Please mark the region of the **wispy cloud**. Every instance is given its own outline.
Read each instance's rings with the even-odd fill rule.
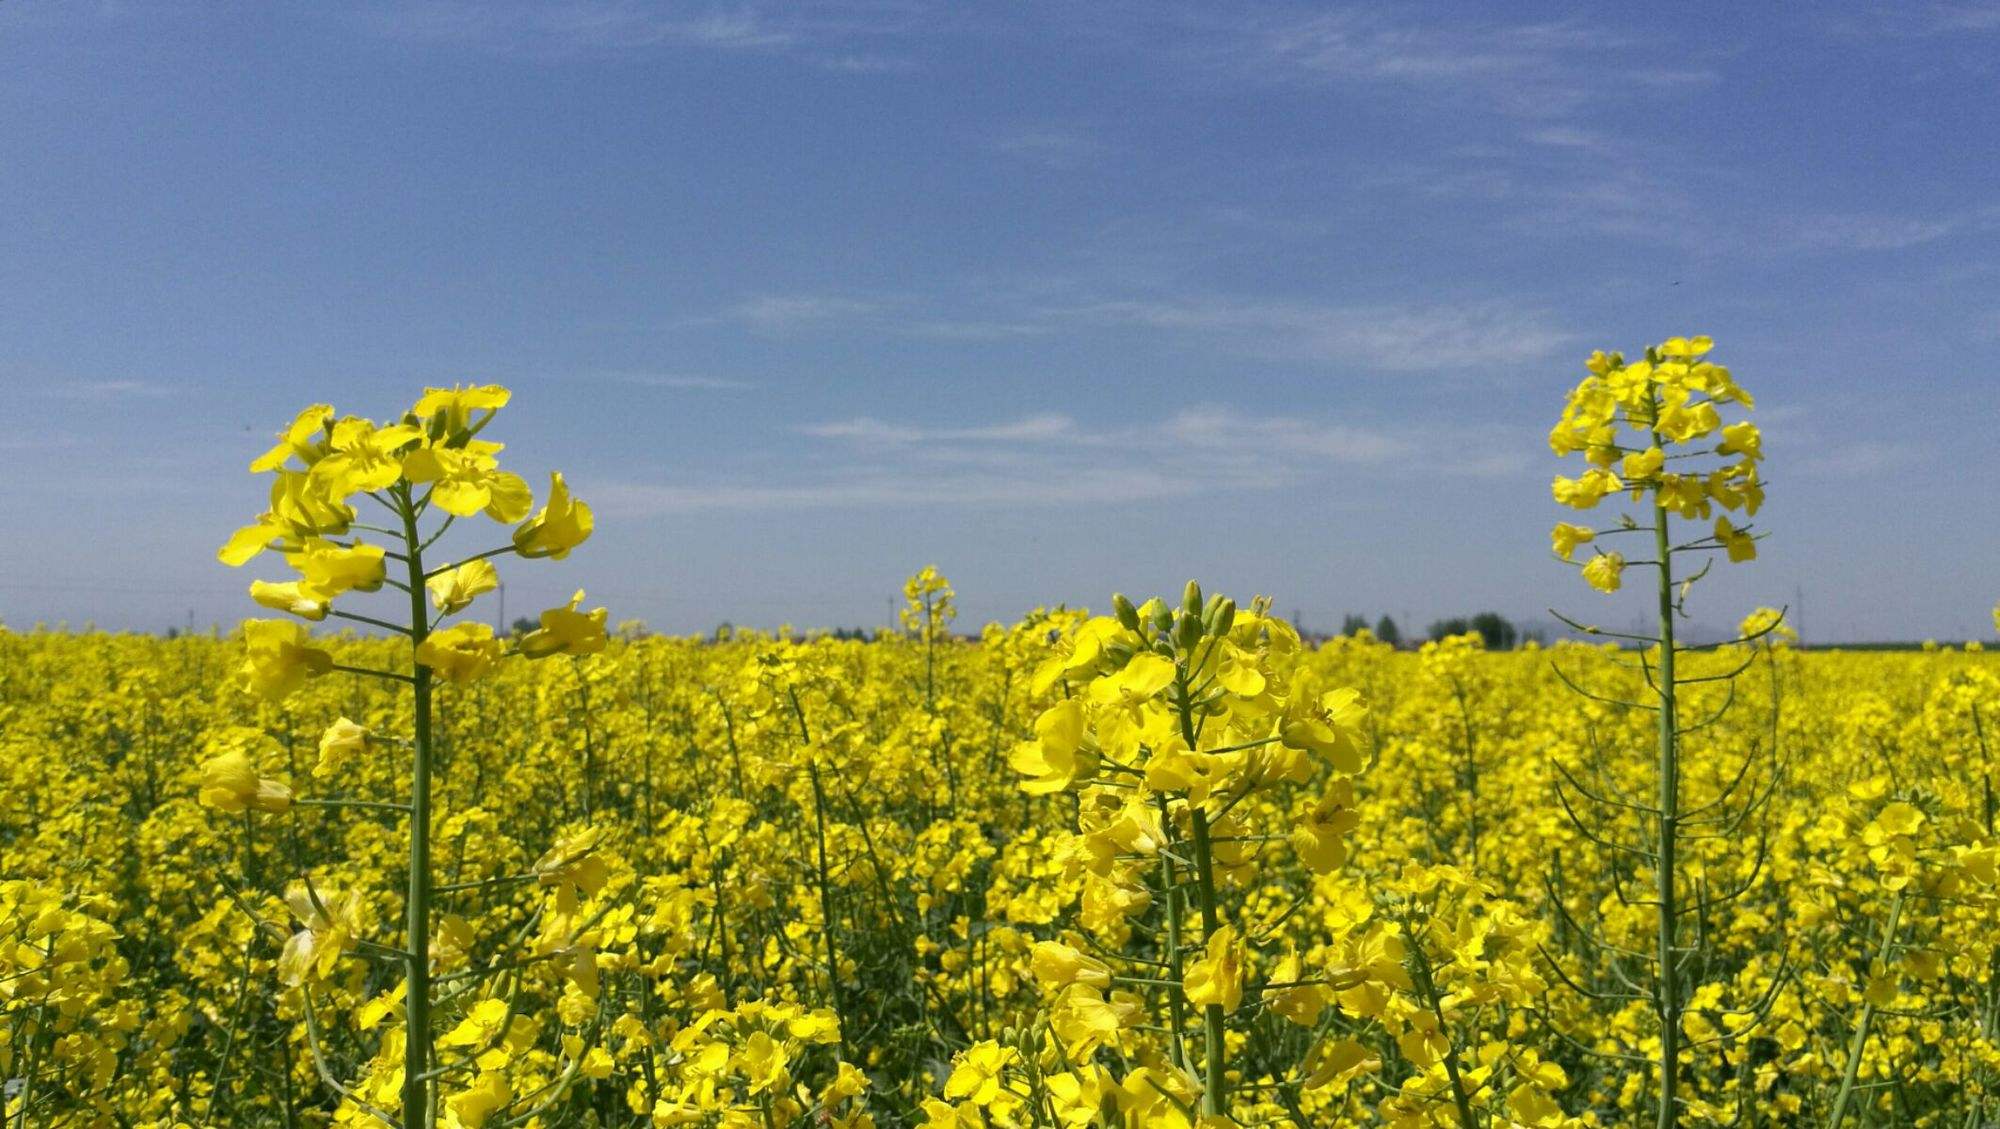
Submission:
[[[992,148],[996,151],[1019,160],[1055,169],[1071,169],[1083,164],[1099,154],[1102,145],[1092,136],[1075,128],[1055,126],[1043,126],[1018,129],[1004,133],[992,142]]]
[[[1924,449],[1917,445],[1894,441],[1865,439],[1816,445],[1814,452],[1795,463],[1798,475],[1814,477],[1857,478],[1882,473],[1911,465],[1923,459]]]
[[[759,295],[738,304],[728,311],[734,318],[766,331],[785,332],[801,328],[823,326],[830,323],[848,321],[876,313],[883,309],[883,301],[828,294]]]
[[[639,4],[585,0],[539,4],[465,2],[461,0],[426,0],[416,3],[379,5],[362,11],[363,25],[383,36],[417,42],[535,53],[557,53],[596,50],[626,50],[675,44],[731,49],[769,49],[793,43],[793,33],[769,24],[762,15],[748,8],[708,10],[704,12],[664,11]]]
[[[1847,14],[1828,25],[1834,32],[1854,38],[1878,38],[1884,36],[1911,39],[1986,33],[2000,33],[2000,0],[1947,0],[1947,2],[1915,3],[1871,6],[1859,12]]]
[[[121,400],[159,398],[173,394],[173,388],[155,382],[126,379],[105,380],[49,380],[39,385],[39,390],[46,395],[59,398],[86,400]]]
[[[1046,442],[1076,436],[1078,427],[1072,418],[1059,414],[1041,414],[1003,423],[978,427],[930,429],[889,423],[867,416],[846,420],[803,425],[796,429],[801,433],[812,437],[886,444],[911,444],[929,442]]]
[[[1986,0],[1984,2],[1950,3],[1933,5],[1930,10],[1933,26],[1938,32],[2000,32],[2000,2]]]
[[[1475,351],[1497,363],[1539,360],[1576,336],[1557,326],[1546,312],[1497,300],[1458,305],[1341,305],[1287,300],[1179,299],[1105,301],[1078,311],[1084,317],[1135,324],[1169,331],[1210,335],[1253,355],[1359,365],[1366,368],[1408,372],[1440,369]]]
[[[834,294],[766,295],[737,304],[726,317],[770,334],[860,332],[948,341],[986,342],[1042,336],[1081,335],[1136,328],[1202,341],[1208,348],[1238,357],[1326,363],[1371,370],[1403,372],[1435,371],[1456,364],[1454,358],[1475,350],[1500,364],[1542,359],[1576,337],[1539,307],[1497,299],[1448,304],[1350,304],[1290,298],[1249,298],[1210,294],[1107,296],[1076,292],[1007,294],[987,291],[965,297],[957,307],[951,297],[853,296]]]
[[[906,57],[871,46],[875,40],[904,38],[934,22],[933,6],[916,0],[824,0],[810,5],[767,2],[653,4],[632,0],[552,0],[530,3],[519,0],[417,0],[378,3],[362,8],[352,17],[365,32],[385,39],[535,57],[551,57],[678,48],[785,54],[834,71],[877,73],[909,69],[915,64]]]
[[[595,485],[592,498],[630,516],[704,511],[931,505],[1017,507],[1121,503],[1232,492],[1252,494],[1294,489],[1333,474],[1388,474],[1443,442],[1465,450],[1532,451],[1524,437],[1461,433],[1443,436],[1406,427],[1370,427],[1289,417],[1252,415],[1217,406],[1196,406],[1146,424],[1095,430],[1062,413],[1046,413],[972,426],[927,426],[862,417],[802,425],[795,432],[833,446],[807,453],[813,472],[745,481],[718,481],[706,484],[629,482]],[[1436,472],[1480,476],[1514,475],[1528,460],[1509,454],[1501,458],[1475,457],[1433,467]]]
[[[864,471],[804,484],[780,484],[695,486],[612,483],[596,487],[593,494],[605,511],[633,517],[714,511],[821,509],[831,507],[966,506],[1119,504],[1189,495],[1195,484],[1154,471],[1098,467],[1062,477],[1024,473],[973,472],[943,476]]]
[[[603,373],[603,379],[637,387],[668,390],[703,391],[737,391],[753,389],[757,386],[754,382],[739,379],[704,375],[631,372]]]
[[[1949,235],[1962,224],[1956,217],[1928,218],[1889,215],[1827,214],[1787,219],[1782,226],[1792,244],[1805,249],[1868,251],[1899,250],[1931,242]]]
[[[1427,94],[1527,118],[1556,118],[1618,93],[1704,85],[1717,81],[1717,74],[1695,57],[1674,68],[1640,65],[1619,67],[1615,88],[1603,82],[1603,58],[1633,45],[1627,35],[1580,20],[1516,23],[1472,20],[1456,14],[1426,21],[1400,9],[1355,4],[1302,17],[1269,16],[1245,20],[1234,27],[1241,62],[1263,75],[1326,83],[1392,84]]]

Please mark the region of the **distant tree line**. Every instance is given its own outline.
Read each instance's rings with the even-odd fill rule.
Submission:
[[[1524,635],[1510,619],[1496,612],[1487,611],[1470,616],[1457,616],[1433,621],[1426,630],[1426,637],[1433,641],[1469,632],[1479,634],[1487,650],[1511,650],[1525,640],[1542,641],[1536,632]],[[1340,634],[1351,636],[1367,630],[1379,641],[1400,647],[1404,641],[1402,632],[1392,617],[1384,614],[1371,628],[1366,616],[1349,614],[1343,619]]]

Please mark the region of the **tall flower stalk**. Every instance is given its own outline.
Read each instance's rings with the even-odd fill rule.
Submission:
[[[290,985],[310,989],[351,946],[390,956],[404,966],[400,1125],[408,1129],[438,1123],[440,1067],[435,1045],[432,840],[436,775],[433,699],[437,682],[468,683],[483,676],[506,655],[588,654],[604,649],[606,612],[578,610],[582,595],[541,615],[541,626],[508,645],[484,622],[441,624],[499,586],[493,557],[561,558],[589,536],[594,522],[589,507],[571,498],[562,477],[554,474],[545,507],[530,518],[533,500],[525,480],[497,467],[499,444],[478,437],[510,397],[504,388],[429,389],[399,420],[384,426],[319,405],[307,408],[250,469],[274,474],[270,509],[232,537],[217,555],[236,567],[273,548],[300,574],[298,580],[252,583],[252,598],[308,622],[335,618],[383,629],[408,641],[408,672],[342,663],[312,642],[301,624],[282,620],[249,621],[244,629],[248,650],[241,672],[243,688],[276,701],[311,679],[337,670],[409,687],[413,725],[407,742],[373,734],[341,718],[321,741],[322,755],[347,756],[369,747],[407,745],[410,757],[409,793],[399,804],[351,797],[299,799],[302,805],[399,809],[408,820],[403,946],[395,949],[361,938],[358,909],[302,878],[293,910],[305,926],[288,944],[279,970]],[[516,526],[509,542],[431,568],[427,555],[458,519],[478,516]],[[239,779],[248,762],[215,767],[216,786],[203,797],[224,810],[284,810],[293,798],[251,775],[247,792]],[[407,621],[334,607],[335,599],[385,588],[399,589],[407,599]],[[524,877],[573,888],[581,857],[566,848],[557,867]],[[360,521],[353,502],[364,497],[389,513],[393,526]],[[388,540],[389,548],[363,541],[369,532]],[[403,579],[389,577],[386,561],[398,562]]]
[[[1082,934],[1036,945],[1035,974],[1048,999],[1044,1032],[1054,1062],[1085,1063],[1118,1032],[1148,1020],[1136,987],[1166,1012],[1149,1018],[1167,1035],[1169,1070],[1136,1068],[1127,1087],[1206,1123],[1226,1124],[1232,1110],[1230,1036],[1246,1004],[1284,1012],[1311,1030],[1330,995],[1331,974],[1306,971],[1294,952],[1283,959],[1284,974],[1255,979],[1257,946],[1276,943],[1244,909],[1245,893],[1272,846],[1285,845],[1314,873],[1328,873],[1345,861],[1345,835],[1354,828],[1351,778],[1365,767],[1355,730],[1365,712],[1351,688],[1310,695],[1289,682],[1301,649],[1298,636],[1260,600],[1247,610],[1190,582],[1178,606],[1156,598],[1138,606],[1114,595],[1114,616],[1090,618],[1061,639],[1032,682],[1036,694],[1062,694],[1035,722],[1036,739],[1018,746],[1010,760],[1030,795],[1076,794],[1077,832],[1064,849],[1084,861]],[[1296,802],[1304,808],[1294,825],[1259,828],[1257,821],[1279,819]],[[1279,1086],[1294,1100],[1306,1070]],[[1323,1055],[1323,1030],[1308,1045],[1308,1055]],[[1088,957],[1072,940],[1111,959]]]
[[[1763,458],[1760,432],[1749,420],[1724,424],[1722,408],[1749,410],[1755,405],[1725,367],[1704,359],[1714,345],[1708,337],[1674,338],[1648,349],[1643,359],[1628,363],[1621,354],[1594,353],[1587,363],[1589,375],[1572,391],[1549,441],[1558,456],[1581,452],[1592,468],[1577,478],[1556,477],[1552,491],[1558,503],[1589,510],[1611,495],[1627,492],[1649,520],[1622,515],[1616,527],[1600,529],[1560,522],[1552,531],[1553,550],[1601,592],[1616,592],[1631,565],[1655,570],[1655,633],[1650,636],[1610,632],[1561,617],[1579,630],[1641,644],[1638,666],[1653,701],[1608,700],[1621,707],[1651,709],[1658,715],[1652,802],[1619,799],[1602,778],[1589,788],[1564,769],[1564,782],[1585,801],[1639,811],[1651,824],[1651,834],[1635,845],[1610,841],[1577,822],[1587,837],[1617,852],[1651,862],[1655,926],[1650,991],[1658,1028],[1656,1125],[1673,1129],[1686,1096],[1680,1068],[1688,990],[1684,971],[1701,944],[1682,944],[1682,918],[1743,891],[1716,899],[1704,889],[1702,905],[1684,905],[1679,860],[1690,818],[1683,808],[1682,736],[1717,719],[1682,726],[1682,687],[1734,679],[1750,660],[1725,673],[1684,676],[1678,659],[1692,649],[1678,642],[1675,627],[1689,588],[1706,574],[1715,553],[1735,563],[1755,559],[1757,536],[1728,515],[1755,516],[1764,498],[1757,467]],[[1732,809],[1727,801],[1749,776],[1746,770],[1716,799],[1702,806],[1702,820],[1736,829],[1763,801],[1759,798]],[[1653,558],[1628,561],[1622,553],[1597,548],[1598,541],[1626,534],[1651,535]],[[1677,575],[1675,557],[1691,554],[1708,559],[1690,575]],[[1676,543],[1673,519],[1701,523],[1693,538]],[[1574,560],[1583,545],[1596,549],[1587,561]],[[1575,817],[1576,803],[1565,793],[1564,808]],[[1617,951],[1599,937],[1599,949]],[[1759,634],[1777,626],[1775,617]]]

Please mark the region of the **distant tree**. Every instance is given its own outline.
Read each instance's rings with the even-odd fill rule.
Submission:
[[[1489,611],[1473,616],[1470,622],[1471,629],[1481,635],[1488,650],[1510,650],[1514,648],[1518,639],[1518,631],[1512,622],[1500,614]]]
[[[1450,636],[1464,634],[1472,629],[1470,622],[1464,617],[1452,617],[1431,622],[1426,631],[1428,640],[1438,641]]]
[[[717,643],[729,641],[735,637],[736,630],[732,622],[724,621],[713,630],[712,641]]]
[[[1361,632],[1368,630],[1368,623],[1365,617],[1357,614],[1348,614],[1343,619],[1339,633],[1345,636],[1354,636]]]
[[[1375,635],[1379,640],[1392,646],[1399,646],[1402,642],[1401,632],[1394,620],[1386,614],[1379,619],[1374,630]]]
[[[539,625],[537,620],[526,617],[518,617],[511,623],[510,630],[513,635],[524,635],[537,629]]]

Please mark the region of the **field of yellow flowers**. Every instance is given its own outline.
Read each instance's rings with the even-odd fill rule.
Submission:
[[[308,408],[253,470],[271,475],[270,508],[226,543],[226,564],[289,564],[297,579],[255,582],[255,601],[282,613],[225,638],[0,632],[0,1068],[7,1126],[1044,1126],[1987,1125],[2000,1116],[2000,861],[1993,762],[2000,670],[1978,651],[1799,652],[1777,612],[1752,613],[1735,642],[1689,647],[1672,634],[1689,579],[1676,554],[1750,560],[1757,535],[1728,520],[1760,505],[1757,433],[1717,413],[1749,402],[1699,340],[1675,338],[1633,362],[1599,353],[1552,440],[1592,464],[1555,494],[1580,510],[1630,495],[1638,519],[1555,528],[1559,557],[1629,532],[1657,547],[1652,561],[1598,551],[1578,565],[1602,589],[1636,568],[1658,572],[1661,634],[1489,654],[1471,634],[1400,652],[1361,634],[1309,645],[1263,601],[1187,591],[1089,613],[1057,607],[960,635],[950,584],[927,568],[907,584],[903,629],[868,642],[787,634],[688,640],[615,629],[579,596],[510,638],[465,615],[508,567],[558,568],[595,522],[558,474],[536,501],[484,430],[508,398],[494,387],[434,391],[388,424]]]

